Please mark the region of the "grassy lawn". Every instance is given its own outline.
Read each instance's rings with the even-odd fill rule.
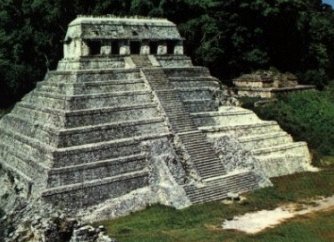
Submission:
[[[183,210],[177,210],[162,206],[154,206],[147,209],[119,219],[100,223],[106,226],[109,234],[120,241],[206,241],[333,241],[334,237],[334,211],[329,211],[296,218],[275,228],[267,230],[261,233],[254,235],[248,235],[240,232],[232,231],[224,231],[220,229],[223,220],[231,218],[235,215],[241,214],[262,209],[272,209],[283,203],[293,202],[304,203],[309,199],[318,196],[330,196],[334,194],[334,167],[329,167],[317,173],[309,173],[297,174],[273,179],[274,187],[267,188],[246,194],[247,199],[242,202],[229,205],[225,205],[220,202],[214,202],[200,205],[196,205]]]

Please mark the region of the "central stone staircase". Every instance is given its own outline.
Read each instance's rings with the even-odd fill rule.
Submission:
[[[211,145],[206,139],[205,135],[198,129],[178,93],[178,90],[170,83],[163,70],[159,68],[142,68],[142,72],[158,99],[161,107],[165,113],[172,130],[180,139],[184,150],[190,157],[192,163],[200,178],[201,182],[199,187],[193,184],[183,186],[191,202],[197,203],[225,198],[229,192],[249,191],[257,187],[258,182],[251,172],[230,175],[226,173],[222,163],[215,153]],[[239,181],[247,182],[247,186],[242,186],[245,184]]]
[[[152,65],[152,64],[150,60],[148,55],[131,55],[131,58],[136,67],[151,67]]]

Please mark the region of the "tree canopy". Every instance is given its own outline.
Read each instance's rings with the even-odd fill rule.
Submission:
[[[65,35],[68,23],[79,14],[91,14],[95,15],[112,14],[122,16],[136,15],[165,17],[178,24],[181,33],[186,39],[185,46],[187,54],[191,56],[195,63],[208,66],[214,75],[220,78],[227,83],[234,77],[247,72],[261,68],[275,67],[282,71],[289,71],[298,75],[303,82],[315,84],[319,87],[323,87],[333,76],[334,54],[334,14],[332,9],[329,5],[323,4],[321,0],[256,0],[252,1],[244,0],[98,0],[94,1],[80,0],[1,0],[0,8],[0,106],[4,107],[9,106],[33,88],[36,82],[42,80],[47,70],[56,68],[56,64],[62,57],[62,41]]]

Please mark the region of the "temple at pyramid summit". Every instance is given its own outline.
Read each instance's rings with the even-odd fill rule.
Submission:
[[[127,210],[133,210],[154,203],[159,203],[180,208],[194,204],[223,199],[232,194],[238,194],[271,185],[269,178],[313,169],[306,142],[294,142],[291,136],[282,130],[275,121],[262,121],[251,111],[235,106],[224,106],[219,80],[211,76],[207,68],[194,66],[190,58],[184,55],[183,42],[175,24],[165,19],[78,16],[69,26],[64,42],[64,58],[59,62],[56,70],[48,72],[45,78],[6,115],[0,121],[0,163],[2,172],[9,180],[1,185],[4,189],[11,190],[28,199],[40,199],[47,204],[75,210],[101,204],[113,206]]]

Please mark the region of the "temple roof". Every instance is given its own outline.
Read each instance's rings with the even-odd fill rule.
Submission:
[[[101,17],[85,16],[79,16],[69,24],[68,31],[64,40],[73,39],[103,40],[110,39],[135,39],[142,40],[140,39],[159,40],[180,40],[182,39],[177,29],[175,24],[166,19],[137,17],[131,18],[124,18],[108,16]]]

